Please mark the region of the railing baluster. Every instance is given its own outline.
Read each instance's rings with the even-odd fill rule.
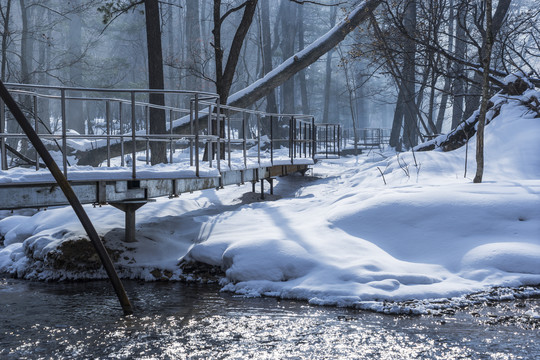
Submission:
[[[6,126],[5,108],[5,104],[3,100],[0,100],[0,155],[1,169],[5,171],[6,170],[8,170],[7,162],[6,143],[6,139],[4,135],[5,134]]]
[[[243,113],[242,120],[242,130],[243,136],[242,134],[243,140],[243,154],[244,164],[244,168],[247,169],[247,127],[247,123],[246,118],[248,115],[248,113]]]
[[[194,103],[195,111],[195,130],[194,128],[195,134],[195,160],[196,172],[196,176],[199,177],[199,124],[199,95],[197,92],[195,95],[195,105]]]
[[[169,111],[170,135],[171,135],[170,140],[170,162],[172,165],[173,161],[173,155],[175,151],[175,148],[173,140],[173,111],[171,108]]]
[[[257,134],[258,152],[258,164],[260,167],[261,163],[261,131],[260,120],[261,116],[258,112],[257,114]]]
[[[67,174],[67,126],[66,111],[66,107],[65,90],[63,87],[61,90],[61,107],[62,129],[62,161],[63,165],[64,175],[67,179],[68,175]]]
[[[217,160],[216,158],[218,172],[221,172],[221,105],[219,99],[216,105],[216,113],[217,121],[216,119],[217,142]],[[225,127],[225,123],[224,121],[224,125]]]
[[[131,90],[131,127],[132,149],[132,178],[136,180],[136,154],[137,150],[136,145],[136,111],[135,92]]]
[[[213,134],[214,130],[213,131],[212,116],[212,106],[211,103],[208,107],[207,130],[208,139],[206,143],[207,145],[208,159],[209,163],[209,167],[212,168],[213,158],[214,153],[213,144],[213,139],[212,141],[210,137],[215,134]],[[216,120],[216,127],[219,129],[219,117],[217,117]],[[220,130],[217,130],[218,134]]]
[[[37,97],[35,94],[33,97],[33,104],[34,122],[34,126],[36,134],[39,136],[39,121],[38,112]],[[36,171],[38,171],[40,167],[39,164],[39,154],[37,150],[36,149],[35,160],[36,164],[35,165]]]
[[[110,111],[110,103],[111,102],[107,101],[105,102],[106,108],[106,113],[105,117],[106,125],[106,133],[107,137],[106,141],[107,151],[107,167],[111,167],[111,154],[110,143],[111,127],[110,120],[111,122]]]
[[[119,103],[119,126],[120,130],[119,132],[120,138],[120,142],[121,162],[121,166],[123,167],[125,166],[124,153],[124,140],[123,119],[123,104],[120,100]]]
[[[273,117],[271,114],[270,119],[270,149],[271,163],[272,167],[274,163],[273,156],[274,144],[273,146],[274,141],[273,130]]]
[[[149,136],[150,132],[149,124],[150,110],[150,106],[146,104],[145,109],[145,118],[146,138],[146,150],[145,154],[146,158],[146,164],[147,166],[150,162],[150,158],[149,160],[150,154],[150,140]]]
[[[190,99],[190,115],[189,113],[190,121],[190,135],[189,142],[190,160],[190,166],[193,166],[193,156],[194,152],[193,145],[193,139],[190,137],[194,135],[193,115],[193,99]]]
[[[231,126],[230,113],[228,109],[227,112],[227,117],[226,115],[227,125],[228,143],[228,162],[229,170],[231,170]]]

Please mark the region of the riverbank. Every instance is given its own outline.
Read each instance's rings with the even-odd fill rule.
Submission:
[[[312,304],[366,309],[383,312],[428,314],[444,308],[457,308],[469,303],[472,294],[483,294],[478,302],[489,301],[493,289],[507,289],[498,297],[535,296],[540,282],[540,177],[540,121],[510,100],[486,129],[486,165],[483,184],[475,184],[463,174],[467,156],[474,153],[474,144],[449,152],[438,151],[395,153],[389,151],[318,162],[307,177],[296,175],[275,180],[275,196],[263,202],[251,193],[251,184],[186,194],[177,199],[160,199],[141,208],[137,214],[137,243],[123,243],[123,213],[111,207],[87,208],[90,217],[111,251],[120,275],[125,279],[197,281],[211,279],[219,282],[222,290],[246,297],[271,297],[302,300]],[[0,221],[0,237],[4,240],[0,251],[0,272],[27,279],[60,280],[106,278],[70,208],[60,208],[37,212],[34,216],[12,215]],[[476,170],[468,158],[468,177]]]

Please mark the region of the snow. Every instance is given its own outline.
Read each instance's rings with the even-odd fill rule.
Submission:
[[[305,300],[312,304],[345,306],[395,313],[404,312],[427,313],[486,299],[507,299],[540,294],[540,138],[540,120],[519,103],[518,98],[504,98],[501,112],[485,129],[485,171],[483,184],[472,184],[475,169],[475,138],[467,146],[451,152],[435,151],[395,154],[390,150],[352,157],[322,161],[313,166],[313,177],[295,175],[276,179],[275,196],[266,195],[271,201],[259,201],[250,192],[251,184],[185,194],[176,200],[162,199],[144,206],[137,213],[137,243],[122,244],[123,213],[111,207],[85,208],[107,245],[123,250],[116,264],[122,277],[155,280],[155,268],[172,280],[197,277],[182,270],[179,264],[202,263],[221,268],[223,272],[220,282],[224,290],[247,296],[268,296]],[[50,254],[64,242],[84,234],[70,208],[56,208],[34,214],[12,215],[0,220],[0,238],[5,243],[0,249],[0,271],[31,279],[104,278],[104,272],[94,271],[54,270],[48,267]],[[466,150],[469,158],[466,178],[464,174]],[[540,93],[531,89],[526,95],[540,97]],[[537,318],[539,314],[531,312],[530,317]]]

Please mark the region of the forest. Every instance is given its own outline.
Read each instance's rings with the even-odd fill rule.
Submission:
[[[356,1],[323,0],[311,1],[289,0],[109,0],[105,1],[87,0],[3,0],[0,7],[1,33],[1,78],[2,82],[96,88],[186,89],[219,93],[222,103],[272,112],[313,114],[319,123],[338,123],[350,134],[357,134],[360,128],[387,128],[390,145],[399,151],[409,149],[442,133],[447,133],[469,118],[480,105],[483,69],[487,69],[489,93],[493,94],[505,86],[502,81],[510,73],[520,73],[534,80],[539,78],[540,40],[540,11],[533,0],[472,1],[468,0],[378,0]],[[91,132],[91,122],[82,122],[71,127],[80,134]],[[492,9],[489,27],[485,15],[488,4]],[[157,96],[151,101],[157,104],[164,101]],[[89,111],[78,107],[67,111]]]

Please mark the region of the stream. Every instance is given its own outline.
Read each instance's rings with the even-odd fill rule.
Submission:
[[[219,291],[219,286],[161,282],[149,283],[130,281],[124,283],[135,309],[135,315],[124,317],[111,285],[106,281],[50,283],[26,281],[0,277],[0,359],[228,359],[451,359],[540,359],[540,320],[533,315],[540,313],[540,299],[535,298],[478,305],[467,309],[451,310],[441,316],[395,316],[343,308],[311,306],[305,302],[270,298],[246,298]]]

